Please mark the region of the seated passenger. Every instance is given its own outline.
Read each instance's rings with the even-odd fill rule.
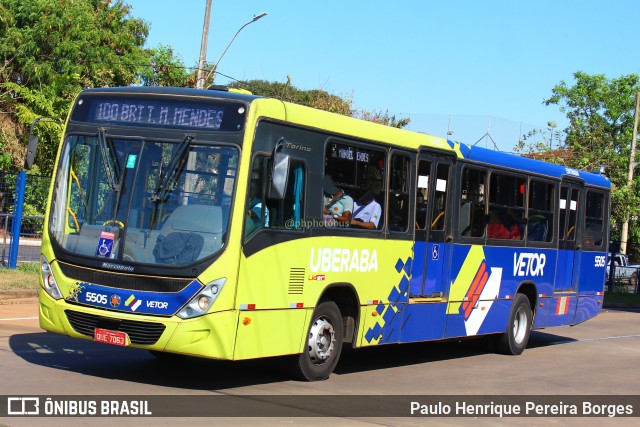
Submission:
[[[256,176],[252,178],[250,186],[250,199],[247,212],[247,217],[245,223],[245,234],[248,235],[256,229],[262,227],[269,227],[269,213],[267,208],[263,205],[263,201],[261,197],[259,197],[260,191],[259,178]],[[264,223],[263,220],[263,214],[264,216]]]
[[[499,216],[496,212],[492,212],[490,215],[489,223],[487,227],[488,238],[505,239],[509,239],[509,231],[502,223]]]
[[[509,239],[516,240],[520,240],[522,239],[521,235],[520,228],[517,223],[514,223],[509,229]]]
[[[323,189],[325,196],[323,212],[326,226],[337,226],[339,221],[348,223],[351,219],[353,208],[353,199],[342,190],[336,187],[330,176],[326,175],[323,180]]]
[[[355,202],[354,207],[353,217],[351,221],[351,225],[357,227],[377,230],[380,217],[382,212],[380,204],[376,202],[373,193],[370,191]]]
[[[507,215],[508,221],[509,239],[514,240],[521,240],[522,238],[520,226],[517,218],[515,214],[510,210]]]

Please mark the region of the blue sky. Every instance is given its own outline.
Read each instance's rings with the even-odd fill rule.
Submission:
[[[259,79],[284,82],[290,74],[293,85],[301,89],[323,89],[340,96],[352,98],[355,108],[386,111],[399,117],[411,117],[409,129],[444,137],[450,129],[454,140],[492,146],[491,139],[504,151],[511,151],[521,134],[535,128],[546,128],[549,121],[555,121],[562,129],[568,122],[556,106],[543,106],[543,100],[550,96],[553,86],[562,81],[573,83],[572,74],[577,71],[614,77],[640,72],[640,62],[636,53],[640,2],[633,0],[532,0],[528,1],[486,0],[393,0],[327,0],[312,2],[285,0],[264,1],[254,0],[213,1],[207,52],[208,63],[215,63],[237,30],[259,12],[268,12],[267,16],[243,28],[219,64],[219,72],[239,80]],[[131,15],[149,22],[151,28],[146,46],[171,45],[188,67],[196,66],[200,49],[206,0],[124,0],[132,6]],[[226,84],[228,79],[218,75],[216,83]]]

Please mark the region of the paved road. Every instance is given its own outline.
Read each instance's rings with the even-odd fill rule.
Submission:
[[[606,310],[598,317],[576,327],[562,327],[533,332],[528,349],[519,357],[491,354],[478,342],[452,343],[429,343],[358,350],[346,354],[329,380],[311,383],[290,380],[282,367],[283,359],[240,362],[226,362],[188,359],[182,363],[159,361],[145,351],[120,348],[43,332],[38,328],[36,299],[31,298],[0,305],[0,395],[137,395],[142,397],[160,395],[229,395],[233,396],[266,395],[544,395],[562,399],[562,395],[640,395],[640,310]],[[310,425],[423,425],[425,418],[342,418],[287,418],[286,423]],[[554,418],[508,418],[501,420],[511,425],[565,425],[566,421],[583,425],[585,420]],[[271,418],[227,418],[214,420],[218,424],[257,425],[276,425],[278,420]],[[119,418],[116,423],[124,425],[171,425],[176,419],[141,419]],[[492,418],[440,418],[448,424],[461,425],[473,424],[492,425],[496,420]],[[72,424],[113,425],[114,418],[74,418]],[[614,419],[598,418],[586,420],[591,423],[635,425],[639,418]],[[33,425],[34,418],[0,418],[0,425]],[[64,418],[39,418],[41,425],[69,425],[69,420]],[[320,399],[316,412],[323,414],[331,414]],[[211,424],[212,420],[189,418],[191,424]]]

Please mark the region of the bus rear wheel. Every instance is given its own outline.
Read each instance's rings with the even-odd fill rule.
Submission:
[[[343,342],[343,332],[341,312],[336,304],[330,300],[317,305],[307,332],[305,349],[298,358],[296,369],[297,376],[304,380],[315,381],[327,379],[334,369],[339,359]]]
[[[519,355],[524,351],[527,345],[530,333],[532,322],[532,312],[529,300],[526,295],[518,293],[515,297],[511,309],[507,328],[506,332],[496,338],[496,348],[499,353],[510,355]]]

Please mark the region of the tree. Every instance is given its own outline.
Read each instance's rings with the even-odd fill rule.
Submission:
[[[344,115],[351,116],[351,99],[345,100],[335,95],[332,95],[322,90],[302,90],[298,89],[292,85],[290,76],[287,76],[287,81],[283,83],[279,82],[270,82],[263,80],[252,80],[244,82],[233,82],[229,87],[245,89],[256,95],[274,98],[282,101],[295,103],[311,107]]]
[[[572,154],[565,159],[567,166],[594,171],[604,164],[612,184],[612,238],[619,238],[621,225],[626,216],[637,217],[640,213],[640,179],[636,178],[631,187],[627,186],[627,176],[630,158],[630,145],[633,131],[635,100],[636,93],[640,90],[640,77],[635,74],[609,79],[602,75],[590,75],[580,72],[574,73],[575,83],[571,86],[563,81],[552,89],[552,96],[544,101],[545,105],[558,105],[569,120],[569,125],[565,130],[564,148]],[[631,234],[637,241],[640,231],[637,225],[633,222]]]
[[[181,59],[175,56],[173,49],[169,46],[161,45],[147,51],[148,57],[147,62],[149,66],[142,68],[140,75],[140,83],[145,86],[162,86],[185,87],[194,87],[196,78],[195,73],[188,73]]]
[[[352,105],[352,100],[349,96],[345,99],[338,96],[319,89],[311,90],[301,90],[296,88],[292,85],[290,76],[287,76],[287,80],[285,83],[277,82],[270,82],[262,80],[254,80],[243,82],[234,82],[229,87],[245,89],[256,95],[275,98],[282,101],[295,103],[318,109],[361,119],[389,126],[401,128],[406,127],[409,123],[411,119],[397,119],[396,116],[389,116],[388,112],[376,111],[371,112],[364,110],[353,110]]]
[[[410,118],[405,118],[399,119],[394,115],[389,115],[388,111],[369,111],[363,109],[353,112],[353,117],[372,122],[382,124],[388,126],[399,128],[403,128],[407,126],[410,122]]]
[[[66,115],[73,99],[82,89],[109,86],[128,86],[134,84],[166,84],[184,86],[188,84],[188,75],[180,60],[174,57],[171,48],[162,46],[148,50],[143,48],[148,34],[148,23],[129,15],[130,7],[121,0],[0,0],[0,89],[0,110],[7,113],[9,118],[0,117],[0,129],[5,137],[0,139],[1,161],[6,164],[7,153],[11,157],[14,170],[21,165],[24,154],[28,127],[34,119],[44,116]],[[49,174],[52,170],[62,127],[51,122],[44,122],[35,129],[40,139],[36,162],[43,173]]]

